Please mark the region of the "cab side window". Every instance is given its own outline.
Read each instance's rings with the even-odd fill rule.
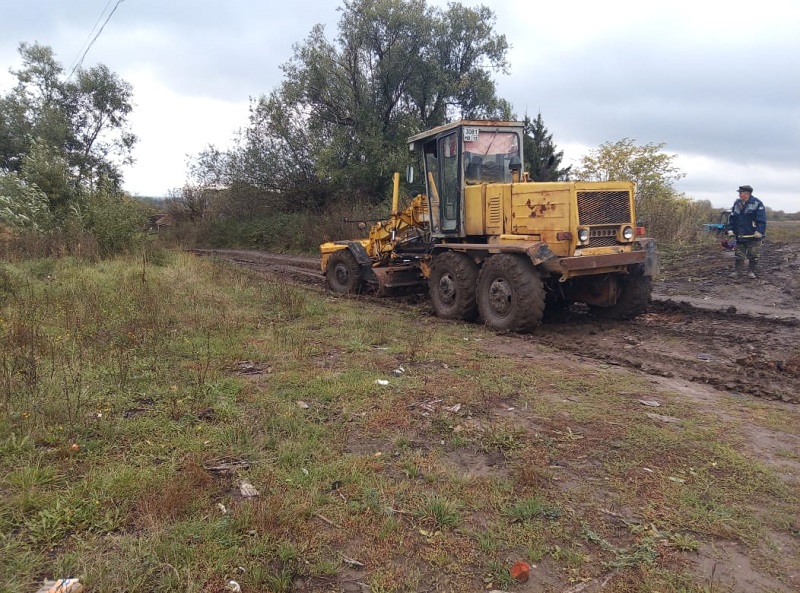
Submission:
[[[458,152],[458,134],[454,132],[439,139],[438,153],[439,157],[439,191],[441,202],[440,206],[441,218],[441,230],[446,231],[458,230],[460,188],[459,187]]]

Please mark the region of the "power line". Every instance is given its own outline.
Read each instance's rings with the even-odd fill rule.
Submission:
[[[91,40],[81,56],[80,60],[73,66],[68,77],[70,79],[77,69],[81,67],[84,60],[88,52],[104,29],[104,28],[119,6],[125,0],[118,0],[97,32]],[[99,21],[111,1],[109,1],[98,19]]]
[[[96,20],[93,26],[87,35],[85,40],[79,49],[74,59],[70,64],[68,69],[73,72],[79,60],[79,57],[89,43],[91,38],[109,7],[114,0],[108,0],[105,6]]]

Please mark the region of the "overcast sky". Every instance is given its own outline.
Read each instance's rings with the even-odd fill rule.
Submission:
[[[497,15],[496,31],[505,34],[510,45],[508,75],[496,74],[498,94],[511,102],[518,116],[540,112],[558,148],[565,152],[563,165],[571,164],[602,143],[632,137],[638,144],[663,143],[687,177],[676,186],[695,199],[710,199],[715,206],[727,207],[734,201],[738,184],[750,184],[769,207],[790,212],[800,211],[800,2],[796,0],[763,0],[756,2],[704,0],[659,2],[570,0],[539,2],[535,0],[463,0],[463,5],[487,4]],[[334,38],[339,15],[335,0],[228,0],[221,2],[206,0],[30,0],[4,5],[0,22],[0,93],[5,94],[15,82],[7,70],[21,66],[17,48],[22,41],[50,46],[67,70],[76,63],[115,5],[116,9],[82,61],[87,68],[101,62],[134,86],[135,110],[130,122],[140,139],[135,150],[136,165],[125,170],[126,189],[141,196],[162,196],[185,182],[187,158],[211,144],[226,149],[237,131],[247,125],[249,99],[272,91],[282,80],[280,65],[292,57],[292,45],[305,39],[315,23],[324,23],[329,40]]]

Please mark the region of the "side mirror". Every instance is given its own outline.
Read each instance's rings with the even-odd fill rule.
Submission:
[[[415,170],[413,166],[414,165],[408,165],[406,171],[406,182],[411,185],[414,181],[415,175]]]
[[[509,169],[513,172],[519,172],[522,167],[521,161],[519,157],[515,155],[510,158],[509,165]]]

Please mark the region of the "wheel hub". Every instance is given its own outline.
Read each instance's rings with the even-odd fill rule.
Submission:
[[[491,284],[489,288],[488,302],[492,309],[499,315],[503,316],[508,315],[511,309],[512,293],[509,285],[503,278],[496,278]]]
[[[438,285],[439,296],[442,302],[448,305],[452,305],[455,301],[457,295],[456,284],[453,278],[450,274],[445,274],[440,279]]]
[[[341,264],[337,264],[334,269],[334,274],[337,282],[341,285],[347,285],[349,280],[349,271],[346,265]]]

